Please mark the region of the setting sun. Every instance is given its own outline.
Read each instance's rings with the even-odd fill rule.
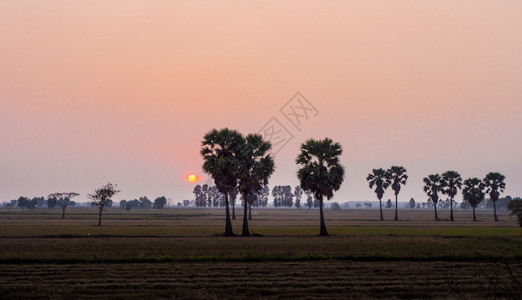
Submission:
[[[191,174],[187,176],[187,180],[192,183],[196,182],[198,179],[198,177],[196,175],[192,174]]]

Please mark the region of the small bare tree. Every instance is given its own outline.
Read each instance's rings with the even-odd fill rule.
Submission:
[[[71,202],[71,198],[76,197],[80,195],[78,193],[70,192],[64,192],[62,193],[55,193],[48,195],[48,199],[53,199],[53,198],[57,200],[57,204],[61,207],[62,211],[62,219],[66,218],[65,217],[65,211],[67,207]]]
[[[99,211],[99,221],[98,226],[101,226],[101,220],[104,207],[106,206],[109,201],[113,201],[110,198],[121,191],[117,190],[116,191],[116,186],[109,182],[107,185],[105,185],[98,189],[96,189],[94,194],[89,194],[88,197],[93,200],[93,204],[94,204],[98,207]]]

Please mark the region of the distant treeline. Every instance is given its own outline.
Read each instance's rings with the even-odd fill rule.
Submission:
[[[69,199],[68,197],[48,197],[47,199],[44,197],[35,197],[31,199],[27,197],[22,196],[17,199],[12,200],[8,202],[4,202],[3,206],[9,209],[17,207],[23,209],[50,208],[48,209],[60,208],[64,209],[64,206],[72,207],[81,205],[86,206],[96,207],[96,203],[92,202],[82,203],[78,203]],[[120,200],[120,207],[129,210],[133,208],[154,208],[161,209],[165,207],[167,203],[166,197],[162,196],[157,198],[152,202],[145,196],[138,199],[130,200]],[[113,201],[108,199],[105,207],[113,207]]]
[[[265,186],[260,192],[253,195],[256,198],[251,207],[267,207],[269,203],[269,195],[272,194],[272,207],[305,208],[319,208],[319,201],[313,197],[312,193],[303,191],[298,185],[293,188],[289,185],[278,185],[273,187],[271,194],[269,187]],[[206,207],[225,207],[224,195],[218,191],[216,187],[205,185],[198,185],[194,188],[195,200],[186,200],[177,204],[178,207],[196,206],[201,208]],[[30,198],[22,196],[17,199],[12,200],[8,202],[4,202],[3,206],[9,209],[17,207],[24,209],[47,208],[52,209],[61,207],[62,200],[56,197],[36,197]],[[131,200],[120,200],[119,207],[123,209],[130,210],[135,208],[144,209],[164,209],[167,205],[167,200],[165,196],[158,197],[152,201],[146,196]],[[352,203],[348,202],[340,203],[334,202],[330,205],[332,209],[348,208],[352,207],[359,208],[372,208],[374,203],[370,202],[358,202]],[[430,199],[425,202],[418,202],[411,198],[409,202],[403,204],[405,208],[420,209],[424,209],[433,208],[434,205]],[[507,210],[510,200],[522,200],[521,197],[512,197],[508,195],[496,201],[497,209],[503,210]],[[491,199],[487,198],[476,207],[480,209],[493,209],[493,203]],[[437,203],[437,208],[450,209],[450,199],[442,200]],[[454,208],[467,209],[472,209],[468,202],[464,201],[460,203],[454,202]],[[69,199],[68,204],[69,207],[74,207],[82,204],[94,207],[93,203],[78,203]],[[237,191],[230,194],[231,205],[235,205],[238,194]],[[381,205],[386,208],[394,208],[394,203],[389,199]],[[109,200],[106,206],[113,207],[113,201]],[[244,200],[241,199],[241,206]],[[378,208],[378,204],[374,207]]]
[[[272,188],[271,194],[268,186],[263,187],[261,191],[253,194],[254,199],[252,207],[265,207],[269,206],[269,195],[272,195],[271,207],[277,207],[299,208],[319,208],[319,202],[310,191],[303,191],[300,186],[281,185],[277,185]],[[196,199],[183,201],[183,206],[180,202],[178,206],[212,207],[225,207],[224,195],[218,191],[217,186],[202,185],[196,185],[193,191]],[[375,203],[369,201],[367,202],[343,202],[345,203],[332,202],[330,207],[335,209],[355,207],[356,208],[367,208],[378,207],[378,203],[374,206]],[[429,198],[424,202],[419,202],[411,198],[409,202],[404,202],[404,208],[421,209],[433,208],[434,204]],[[497,208],[503,210],[507,210],[508,203],[512,200],[522,200],[520,197],[505,196],[497,201]],[[493,203],[490,198],[487,198],[476,207],[480,209],[489,209],[493,208]],[[446,209],[450,209],[450,199],[441,200],[436,204],[438,208]],[[454,208],[467,209],[471,209],[469,203],[465,201],[458,203],[454,201]],[[235,189],[230,195],[231,206],[235,206],[238,193]],[[386,208],[393,208],[395,205],[390,198],[382,206]],[[241,205],[243,205],[243,199],[241,199]]]
[[[302,203],[301,201],[303,194],[306,195],[306,201],[305,205],[310,208],[319,206],[319,201],[313,199],[312,193],[303,191],[300,186],[296,186],[293,190],[290,185],[278,185],[273,187],[271,194],[273,198],[273,207],[291,207],[302,208]],[[188,205],[192,204],[197,207],[225,207],[225,195],[218,191],[217,187],[205,184],[203,185],[196,185],[193,191],[195,198],[194,200],[188,203]],[[252,207],[267,207],[269,202],[270,190],[269,186],[264,186],[260,191],[251,195],[253,201],[248,201]],[[230,200],[233,207],[236,203],[238,193],[237,189],[234,189],[230,194]],[[241,205],[243,205],[244,199],[241,199]]]
[[[60,206],[60,199],[56,197],[51,197],[47,198],[41,197],[35,197],[31,199],[27,197],[22,196],[17,199],[12,200],[3,204],[4,207],[9,208],[20,207],[18,208],[27,209],[44,208],[46,207],[50,209],[56,208]],[[68,206],[75,206],[78,204],[74,201],[68,201]]]
[[[166,197],[162,196],[155,199],[153,202],[148,199],[148,197],[144,196],[138,199],[130,200],[121,200],[120,203],[120,208],[123,208],[127,210],[130,210],[134,208],[139,208],[148,209],[152,208],[157,209],[162,209],[166,206],[167,202],[167,201]]]

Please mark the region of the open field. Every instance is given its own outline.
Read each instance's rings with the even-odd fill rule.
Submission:
[[[120,210],[111,208],[104,215],[102,226],[98,228],[95,209],[77,208],[68,210],[64,221],[59,210],[0,211],[0,298],[89,298],[111,297],[134,298],[154,297],[195,298],[240,298],[249,297],[272,298],[362,298],[487,298],[495,295],[507,298],[516,298],[522,296],[522,230],[506,212],[499,212],[500,222],[494,222],[491,211],[478,211],[479,222],[471,222],[471,211],[456,211],[455,223],[433,221],[433,212],[428,210],[399,210],[400,222],[387,221],[378,222],[378,210],[327,210],[325,214],[330,237],[319,237],[318,210],[255,210],[250,226],[256,237],[221,237],[224,227],[224,210],[214,209]],[[233,221],[235,233],[241,233],[242,215],[237,211],[237,220]],[[385,210],[385,219],[392,220],[393,210]],[[440,211],[440,218],[447,218],[448,211]]]

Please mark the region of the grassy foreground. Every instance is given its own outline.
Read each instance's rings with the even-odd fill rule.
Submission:
[[[145,296],[164,298],[303,298],[435,298],[456,297],[481,298],[493,296],[512,298],[522,295],[520,283],[522,276],[522,229],[505,213],[500,213],[501,222],[493,222],[491,212],[478,212],[479,222],[470,222],[470,211],[457,211],[456,222],[435,222],[431,211],[408,210],[400,211],[401,222],[377,221],[378,210],[354,210],[326,211],[327,224],[331,237],[319,237],[318,214],[317,210],[255,210],[250,226],[256,237],[223,237],[224,211],[215,209],[124,210],[112,209],[106,213],[101,227],[96,226],[96,213],[93,209],[70,209],[63,221],[58,210],[0,211],[0,298],[57,298],[108,297],[141,298]],[[235,232],[240,233],[242,217],[238,211],[238,218],[234,223]],[[385,211],[385,218],[391,221],[393,212]]]

